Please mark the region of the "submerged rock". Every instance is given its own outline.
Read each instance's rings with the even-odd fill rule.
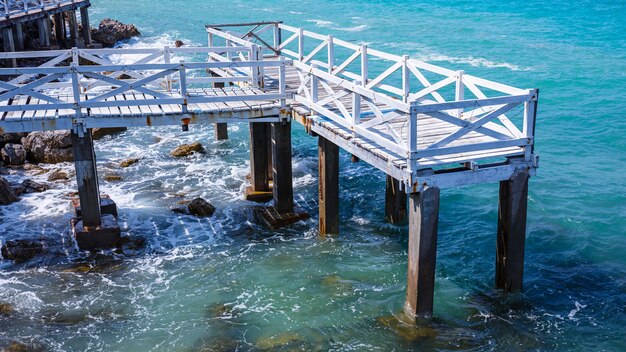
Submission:
[[[18,196],[12,186],[2,177],[0,177],[0,204],[2,205],[6,205],[15,202],[19,200]]]
[[[111,135],[112,135],[126,131],[128,129],[125,127],[111,127],[109,128],[96,128],[92,129],[92,138],[93,140],[97,140],[101,139],[106,136]]]
[[[24,191],[24,193],[36,193],[43,192],[50,189],[50,187],[48,184],[40,183],[30,179],[29,179],[22,181],[21,187],[23,187]]]
[[[183,157],[191,155],[197,152],[204,152],[204,148],[203,147],[199,142],[194,142],[196,143],[188,144],[184,144],[177,147],[173,150],[171,151],[170,155],[174,157]]]
[[[116,20],[105,18],[100,23],[97,29],[92,29],[92,38],[106,47],[112,47],[119,41],[126,40],[141,34],[135,25],[129,24],[124,24]]]
[[[25,163],[27,153],[25,147],[19,144],[8,143],[2,148],[0,152],[2,159],[5,164],[12,165],[21,165]]]
[[[215,213],[216,208],[205,200],[201,198],[194,198],[188,205],[188,210],[191,215],[202,216],[211,216]]]
[[[2,350],[2,352],[40,352],[45,350],[42,346],[30,345],[24,344],[19,342],[13,341],[13,342]]]
[[[4,259],[13,261],[18,262],[23,262],[28,260],[44,252],[44,245],[40,242],[25,240],[9,240],[4,243],[0,251]]]
[[[198,347],[193,349],[194,351],[201,352],[232,352],[239,351],[239,342],[235,339],[224,336],[219,336],[215,337],[207,338],[205,342],[204,338],[200,343]]]
[[[54,169],[48,176],[48,181],[57,181],[61,180],[62,181],[69,180],[69,176],[68,173],[60,169]]]
[[[327,289],[333,293],[337,295],[346,295],[354,291],[353,285],[348,281],[343,279],[337,275],[330,275],[323,278],[321,282],[321,286]]]
[[[285,332],[277,335],[266,337],[262,337],[257,340],[255,345],[258,349],[265,350],[281,350],[286,348],[291,349],[298,350],[303,349],[306,345],[306,341],[301,337],[297,334],[293,332]]]
[[[0,316],[9,316],[13,314],[14,312],[13,306],[8,303],[2,302],[0,302]]]
[[[113,182],[120,181],[123,179],[121,175],[111,173],[103,175],[103,179],[106,181]]]
[[[140,158],[131,158],[124,160],[121,162],[120,163],[120,167],[125,168],[133,165],[139,162],[140,160]]]
[[[27,153],[26,158],[33,163],[52,163],[69,162],[73,161],[73,155],[71,137],[71,133],[68,131],[47,131],[43,132],[33,132],[23,139],[23,144]]]
[[[406,317],[402,312],[400,318],[393,315],[377,317],[376,321],[379,326],[386,328],[392,331],[403,340],[408,341],[415,341],[425,339],[434,338],[438,335],[433,328],[429,326],[418,325]]]

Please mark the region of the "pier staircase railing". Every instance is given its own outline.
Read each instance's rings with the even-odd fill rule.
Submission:
[[[210,45],[216,36],[238,45],[260,45],[263,55],[271,57],[278,55],[292,59],[299,79],[294,98],[296,102],[305,106],[315,115],[320,115],[353,132],[354,136],[366,138],[406,159],[410,171],[419,170],[421,160],[459,154],[510,147],[520,147],[525,161],[537,164],[533,152],[535,118],[538,91],[534,89],[521,89],[477,77],[464,72],[451,70],[405,56],[400,56],[369,48],[366,44],[357,44],[277,22],[257,22],[241,24],[207,25]],[[437,138],[420,139],[420,120],[427,118],[455,127]],[[390,123],[405,120],[400,131]],[[466,138],[470,133],[478,138]]]
[[[78,3],[87,2],[84,0],[0,0],[0,20],[3,20],[32,12],[34,11],[74,4]]]
[[[172,104],[181,105],[183,112],[187,112],[187,106],[191,104],[234,101],[277,101],[284,107],[290,95],[283,89],[276,91],[244,91],[226,96],[211,96],[204,94],[201,88],[206,87],[212,88],[215,83],[246,83],[253,88],[259,88],[258,76],[259,68],[272,67],[283,73],[289,62],[284,60],[274,61],[255,60],[254,53],[250,47],[201,47],[173,48],[165,47],[140,49],[77,49],[31,52],[0,53],[0,59],[39,60],[39,65],[32,67],[0,68],[0,114],[6,112],[47,110],[72,111],[79,115],[91,108],[122,107],[136,107],[141,105]],[[227,68],[234,69],[229,77],[212,76],[210,72]],[[224,60],[228,55],[245,55],[243,60],[235,61]],[[120,100],[115,97],[127,93],[136,94],[132,100]],[[209,56],[223,60],[206,62]]]

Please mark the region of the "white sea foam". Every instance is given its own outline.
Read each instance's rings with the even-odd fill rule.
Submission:
[[[509,63],[505,62],[497,62],[489,60],[485,58],[469,56],[463,57],[458,57],[445,55],[441,54],[431,53],[432,54],[419,55],[417,59],[428,62],[436,62],[443,61],[453,63],[467,64],[471,66],[477,67],[496,68],[505,68],[514,71],[527,71],[531,69],[524,67]]]
[[[568,318],[571,320],[577,320],[579,319],[575,318],[576,314],[582,309],[586,308],[586,305],[581,304],[577,301],[575,301],[575,308],[570,311],[568,315]]]
[[[360,32],[370,27],[365,24],[349,27],[342,27],[331,21],[316,19],[311,19],[306,21],[308,22],[315,23],[315,25],[321,28],[328,28],[334,30],[340,31],[355,32]]]

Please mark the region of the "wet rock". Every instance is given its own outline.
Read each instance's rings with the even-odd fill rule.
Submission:
[[[228,319],[235,318],[241,316],[241,312],[237,310],[232,306],[220,303],[216,303],[209,306],[206,311],[206,317],[210,319]]]
[[[238,341],[232,338],[225,336],[216,336],[218,337],[207,338],[206,341],[202,341],[197,349],[194,349],[194,351],[203,352],[232,352],[239,351],[239,345]]]
[[[195,198],[190,202],[188,206],[188,210],[191,215],[202,216],[212,216],[216,209],[216,208],[205,200],[201,198]]]
[[[73,157],[71,137],[71,133],[68,131],[47,131],[43,132],[33,132],[23,139],[23,144],[26,150],[26,157],[30,162],[37,163],[56,163],[73,161]]]
[[[8,143],[20,144],[22,139],[28,135],[28,133],[3,133],[1,134],[0,135],[0,146],[3,146]]]
[[[103,179],[106,181],[113,182],[120,181],[123,179],[121,175],[116,174],[112,173],[108,173],[103,176]]]
[[[126,40],[141,34],[135,25],[129,24],[124,24],[116,20],[105,18],[100,23],[98,28],[94,30],[92,28],[92,39],[100,43],[105,47],[112,47],[119,41]]]
[[[69,180],[69,176],[68,173],[60,169],[55,169],[48,175],[48,179],[47,180],[51,182],[54,181],[64,181]]]
[[[323,278],[321,282],[321,286],[332,292],[333,294],[338,295],[348,295],[354,291],[352,283],[336,275],[330,275]]]
[[[176,40],[174,43],[175,47],[178,48],[183,46],[184,45],[183,41],[179,40]]]
[[[25,163],[27,153],[25,148],[21,144],[7,143],[0,151],[1,156],[4,163],[10,165],[21,165]]]
[[[44,247],[42,243],[33,241],[25,240],[9,240],[4,243],[0,251],[4,259],[13,261],[18,262],[23,262],[28,260],[44,252]]]
[[[140,160],[140,158],[131,158],[124,160],[121,162],[120,163],[120,167],[125,168],[135,164],[139,162]]]
[[[188,144],[184,144],[177,147],[173,150],[171,151],[170,155],[174,157],[183,157],[191,155],[197,152],[204,152],[204,148],[203,147],[199,142],[194,142],[196,143]]]
[[[171,211],[177,214],[181,214],[188,215],[189,213],[188,208],[186,207],[175,207],[171,209]]]
[[[128,129],[125,127],[113,127],[111,128],[96,128],[92,129],[92,136],[93,140],[97,140],[101,139],[106,136],[110,135],[114,135],[125,131]]]
[[[407,317],[401,312],[399,317],[392,315],[375,318],[378,325],[392,331],[404,341],[414,341],[426,339],[431,339],[436,337],[437,333],[432,327],[424,325],[418,325]]]
[[[24,164],[23,168],[28,174],[33,175],[41,175],[49,171],[37,165],[33,164],[25,163],[27,164]]]
[[[15,202],[19,200],[18,196],[15,191],[9,183],[2,177],[0,177],[0,204],[5,205]]]
[[[24,189],[24,193],[36,193],[43,192],[51,188],[51,187],[47,184],[37,182],[30,179],[28,179],[23,181],[21,185]]]
[[[1,351],[4,352],[41,352],[45,350],[42,346],[33,345],[20,343],[20,342],[13,341],[6,347]]]
[[[306,347],[306,341],[301,337],[297,334],[293,332],[285,332],[277,335],[267,337],[263,337],[259,338],[256,342],[256,347],[262,350],[272,350],[293,349],[298,350]]]
[[[50,323],[66,325],[75,325],[89,320],[91,318],[87,314],[80,312],[62,312],[53,314],[42,317],[45,323]]]
[[[13,314],[14,313],[14,309],[13,308],[9,303],[1,302],[0,303],[0,316],[9,316]]]

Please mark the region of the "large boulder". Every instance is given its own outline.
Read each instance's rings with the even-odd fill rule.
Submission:
[[[69,162],[73,161],[73,157],[71,136],[71,132],[67,131],[48,131],[44,132],[33,132],[23,139],[23,144],[27,153],[27,159],[34,163],[52,163]]]
[[[25,240],[10,240],[5,242],[0,251],[4,259],[8,260],[12,260],[16,262],[23,262],[28,260],[44,252],[44,245],[40,242]]]
[[[137,28],[137,27],[131,24],[124,24],[116,20],[105,18],[100,23],[98,29],[92,29],[92,39],[100,43],[105,47],[113,47],[118,41],[130,39],[130,38],[141,35]]]
[[[26,149],[20,144],[8,143],[0,150],[0,154],[4,163],[10,165],[21,165],[25,163],[26,157]]]
[[[207,216],[212,216],[216,209],[216,208],[205,200],[201,198],[194,198],[188,205],[188,210],[191,215],[200,216],[204,217]]]
[[[8,143],[12,143],[19,144],[22,138],[27,136],[29,134],[27,133],[1,133],[0,136],[0,146],[3,146]]]
[[[173,150],[171,151],[170,155],[174,157],[183,157],[191,155],[197,152],[201,152],[200,153],[204,152],[204,148],[203,147],[199,142],[194,142],[196,143],[188,144],[183,144],[177,147]]]
[[[0,177],[0,204],[2,205],[6,205],[15,202],[19,200],[18,196],[13,188],[9,183],[7,180],[2,177]]]

